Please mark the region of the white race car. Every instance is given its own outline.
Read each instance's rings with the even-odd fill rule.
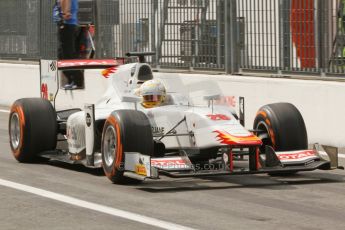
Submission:
[[[302,116],[294,105],[287,103],[280,103],[265,105],[258,112],[255,119],[253,130],[247,130],[243,125],[243,105],[239,119],[234,108],[216,104],[220,96],[216,87],[204,82],[188,86],[184,85],[177,86],[178,80],[162,80],[168,89],[164,101],[160,106],[149,108],[143,106],[142,99],[138,94],[138,89],[141,84],[153,79],[151,67],[144,61],[146,53],[132,53],[128,56],[138,56],[140,62],[125,64],[122,59],[112,60],[73,60],[56,62],[52,61],[45,62],[51,70],[47,71],[41,70],[41,81],[44,86],[43,98],[26,98],[18,100],[12,105],[9,122],[9,133],[11,149],[18,162],[31,162],[43,157],[55,160],[92,167],[103,167],[106,176],[114,183],[123,183],[133,179],[139,181],[149,178],[156,179],[162,174],[172,177],[248,174],[264,173],[273,174],[287,174],[318,169],[328,170],[338,168],[337,153],[330,153],[327,160],[321,158],[318,149],[308,150],[307,132]],[[76,109],[56,111],[54,103],[59,90],[58,70],[94,68],[106,68],[102,73],[110,79],[108,88],[97,104],[86,104],[84,110]]]

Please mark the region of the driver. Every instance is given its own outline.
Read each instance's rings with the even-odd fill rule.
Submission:
[[[164,84],[160,81],[156,79],[152,79],[154,80],[149,80],[144,82],[140,87],[140,88],[139,92],[143,99],[142,105],[146,108],[152,108],[158,106],[164,102],[166,94],[166,90]]]

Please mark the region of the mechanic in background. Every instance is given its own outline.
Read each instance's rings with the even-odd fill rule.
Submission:
[[[58,50],[58,57],[61,61],[61,59],[78,59],[78,42],[77,38],[79,33],[78,18],[78,13],[79,5],[78,0],[57,0],[57,4],[60,4],[61,10],[62,19],[58,24],[58,39],[59,43]],[[73,70],[69,71],[65,71],[63,72],[66,77],[68,81],[64,88],[67,89],[74,89],[81,85],[82,77],[82,72],[78,70]]]
[[[142,104],[145,108],[152,108],[160,105],[165,102],[166,93],[166,89],[163,83],[156,79],[152,79],[154,80],[149,80],[144,82],[140,87],[139,92],[143,99]]]

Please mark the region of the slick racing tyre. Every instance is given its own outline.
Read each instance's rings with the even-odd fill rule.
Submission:
[[[11,149],[14,156],[19,162],[31,162],[37,159],[37,154],[46,151],[53,150],[56,148],[57,140],[57,120],[56,113],[50,102],[41,98],[23,98],[25,99],[20,99],[14,102],[11,108],[9,119],[9,136]]]
[[[111,112],[112,113],[105,122],[102,134],[101,150],[102,152],[102,163],[105,174],[113,183],[126,183],[133,182],[133,179],[125,177],[124,175],[125,152],[138,152],[144,155],[151,155],[154,151],[154,146],[151,126],[149,120],[143,112],[132,110],[119,110]]]
[[[258,137],[262,140],[263,144],[260,150],[263,154],[266,145],[272,146],[275,151],[287,151],[307,149],[308,147],[308,141],[306,127],[303,118],[297,108],[293,105],[289,103],[276,103],[263,106],[259,110],[254,121],[254,130],[260,130]],[[291,172],[289,173],[284,173],[284,175],[289,174],[293,174],[297,172]],[[279,175],[274,173],[269,174],[272,175]]]

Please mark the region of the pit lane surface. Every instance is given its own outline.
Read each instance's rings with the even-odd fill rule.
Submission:
[[[127,211],[131,215],[138,214],[168,222],[166,228],[175,229],[179,227],[186,227],[198,229],[309,229],[343,229],[345,222],[345,172],[340,170],[305,172],[293,177],[270,177],[266,175],[256,175],[224,177],[175,179],[166,178],[156,181],[147,181],[139,185],[115,185],[110,183],[101,170],[93,170],[82,167],[53,162],[37,164],[20,164],[15,161],[10,151],[7,132],[8,114],[0,109],[0,180],[8,181],[29,186],[34,189],[41,189],[42,193],[49,192],[66,196],[70,198],[119,211]],[[99,211],[35,194],[0,185],[0,216],[1,222],[0,229],[157,229],[154,226],[114,215],[106,214]],[[341,157],[340,164],[345,166],[345,160]]]

